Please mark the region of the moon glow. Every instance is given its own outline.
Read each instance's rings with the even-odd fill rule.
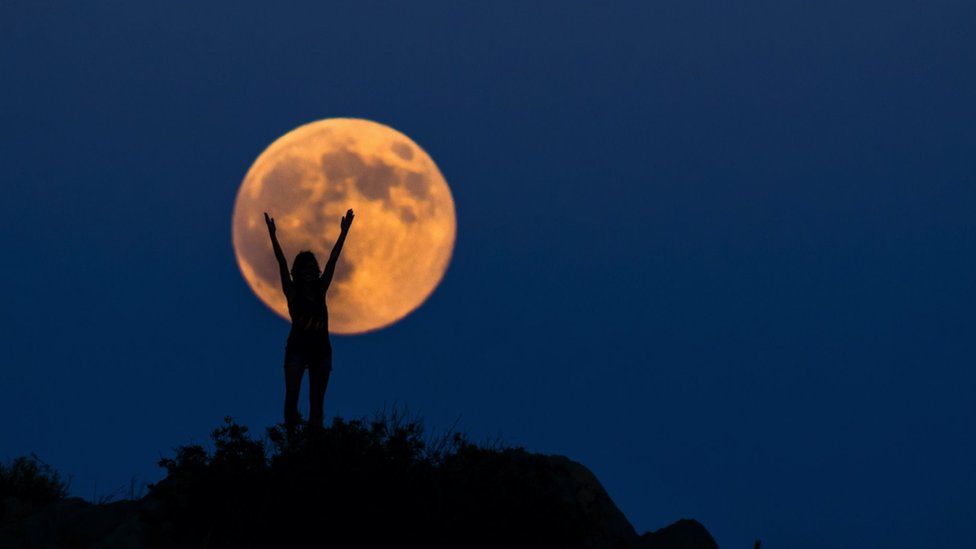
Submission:
[[[239,268],[255,295],[279,315],[290,319],[263,213],[275,218],[278,237],[290,267],[299,250],[312,250],[323,269],[339,233],[341,216],[350,208],[356,213],[327,295],[330,331],[339,334],[363,333],[389,326],[419,307],[440,283],[450,261],[457,231],[454,202],[446,181],[429,155],[408,137],[388,126],[362,119],[333,118],[306,124],[275,140],[254,162],[238,190],[232,221],[233,244]]]

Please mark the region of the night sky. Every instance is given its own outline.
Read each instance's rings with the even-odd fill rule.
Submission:
[[[202,443],[227,414],[258,432],[281,420],[283,348],[289,325],[258,301],[239,272],[231,244],[231,216],[238,187],[252,162],[270,142],[303,123],[335,116],[373,119],[407,134],[430,154],[452,187],[459,227],[454,255],[443,282],[422,307],[386,330],[359,336],[333,336],[335,367],[326,398],[326,416],[361,417],[385,406],[407,405],[437,431],[458,423],[475,441],[495,437],[530,450],[567,455],[591,468],[638,531],[658,529],[684,516],[701,520],[722,547],[840,547],[959,547],[971,539],[976,506],[976,344],[973,311],[976,301],[976,5],[971,0],[664,2],[359,2],[327,3],[65,2],[6,0],[0,6],[0,152],[3,186],[0,333],[0,460],[32,452],[72,479],[71,492],[87,499],[163,477],[155,462],[181,444]]]

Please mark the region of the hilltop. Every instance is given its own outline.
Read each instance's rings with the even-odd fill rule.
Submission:
[[[14,494],[0,482],[0,547],[282,547],[311,540],[326,547],[511,547],[703,549],[718,547],[702,525],[685,519],[655,532],[638,535],[588,468],[564,456],[531,453],[522,448],[472,444],[460,433],[449,433],[435,439],[425,438],[422,422],[395,414],[368,421],[337,418],[325,428],[286,433],[281,427],[269,428],[265,438],[257,439],[229,418],[213,434],[213,450],[197,445],[178,447],[173,457],[160,460],[168,475],[141,498],[96,505],[77,498],[64,498],[64,490],[41,502],[35,492]],[[49,491],[57,489],[57,477],[35,473]]]

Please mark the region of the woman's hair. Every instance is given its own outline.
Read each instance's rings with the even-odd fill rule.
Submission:
[[[318,273],[321,273],[316,257],[311,251],[303,250],[298,253],[293,261],[291,273],[294,279],[296,271],[303,269],[312,268]]]

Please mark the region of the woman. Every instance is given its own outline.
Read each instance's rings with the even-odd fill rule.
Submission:
[[[325,296],[333,277],[335,268],[354,215],[350,208],[340,222],[341,232],[333,248],[324,270],[320,273],[317,260],[311,251],[301,251],[296,255],[290,275],[287,262],[277,239],[274,219],[264,213],[279,269],[283,291],[287,300],[289,313],[292,323],[286,346],[284,363],[286,388],[284,414],[285,426],[292,431],[299,420],[298,403],[301,382],[305,367],[309,370],[310,397],[309,426],[322,427],[324,397],[332,367],[332,351],[329,339],[328,318]]]

